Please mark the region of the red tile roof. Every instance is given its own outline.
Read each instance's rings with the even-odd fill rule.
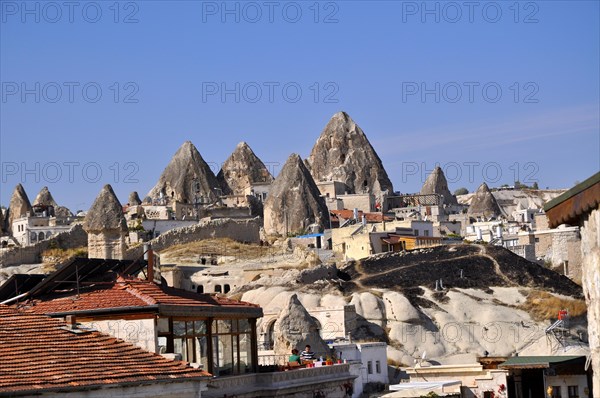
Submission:
[[[0,393],[39,393],[45,391],[69,391],[125,384],[139,384],[195,380],[211,376],[207,372],[189,367],[185,362],[169,360],[117,339],[97,332],[90,332],[79,334],[63,329],[66,324],[62,321],[39,315],[23,313],[0,304],[0,358],[2,362],[0,369]]]
[[[19,304],[20,308],[27,312],[39,314],[53,314],[106,309],[138,307],[138,308],[151,307],[158,305],[170,305],[186,307],[218,307],[235,309],[254,308],[261,308],[258,305],[222,297],[201,294],[163,286],[140,279],[119,277],[115,282],[83,288],[78,298],[74,292],[48,294],[38,298]]]

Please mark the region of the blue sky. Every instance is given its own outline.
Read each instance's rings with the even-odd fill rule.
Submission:
[[[123,203],[132,189],[145,196],[182,142],[190,139],[216,171],[240,140],[247,141],[260,158],[277,173],[292,151],[306,158],[323,128],[334,113],[344,109],[362,127],[382,159],[396,191],[416,192],[437,162],[447,171],[451,190],[464,186],[473,191],[483,180],[493,187],[518,180],[552,188],[566,188],[600,170],[600,10],[598,1],[472,2],[341,1],[337,2],[206,2],[200,1],[74,2],[71,10],[61,2],[17,2],[1,0],[0,65],[2,92],[0,116],[1,204],[7,205],[14,186],[22,181],[32,201],[41,186],[48,185],[56,200],[75,210],[88,208],[104,183],[111,183]]]

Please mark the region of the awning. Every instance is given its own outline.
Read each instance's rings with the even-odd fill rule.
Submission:
[[[552,365],[580,359],[586,357],[578,356],[520,356],[518,357],[513,357],[498,365],[499,368],[514,369],[543,369],[548,368]]]

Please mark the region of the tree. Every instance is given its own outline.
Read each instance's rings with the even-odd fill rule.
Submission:
[[[468,189],[462,187],[455,190],[454,193],[455,196],[467,194],[469,193]]]
[[[538,190],[539,188],[538,182],[534,182],[532,186],[532,189]]]

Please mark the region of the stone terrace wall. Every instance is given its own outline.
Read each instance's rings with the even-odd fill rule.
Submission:
[[[175,245],[188,243],[204,239],[223,238],[229,238],[233,240],[241,242],[256,243],[260,241],[259,231],[262,223],[260,218],[239,220],[229,219],[219,219],[206,221],[202,221],[198,224],[186,227],[178,228],[168,231],[154,239],[150,241],[152,245],[153,250],[160,252],[162,250]],[[132,259],[139,258],[143,253],[143,244],[127,251],[125,258]]]
[[[30,246],[19,247],[3,251],[0,255],[0,267],[14,266],[24,264],[33,264],[41,262],[41,253],[46,250],[52,247],[67,249],[87,246],[87,234],[83,229],[81,224],[75,224],[69,231],[60,233],[52,238],[42,241]]]

